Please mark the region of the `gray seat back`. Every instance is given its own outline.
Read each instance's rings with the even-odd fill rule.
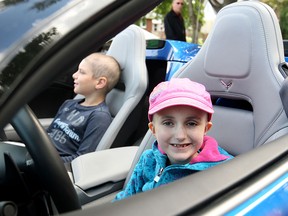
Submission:
[[[193,80],[204,84],[214,99],[221,98],[228,99],[230,103],[235,104],[240,101],[240,107],[233,108],[225,104],[214,105],[215,113],[212,120],[213,126],[209,134],[217,139],[220,145],[234,155],[244,153],[269,141],[288,133],[287,120],[279,94],[284,78],[278,68],[279,64],[284,61],[283,41],[278,21],[274,12],[268,5],[258,2],[248,1],[231,4],[223,8],[218,14],[213,28],[200,51],[195,58],[174,75],[178,77],[187,77]],[[243,109],[244,104],[249,104],[249,109]]]
[[[148,82],[148,77],[145,60],[146,58],[146,46],[144,33],[140,28],[135,25],[131,25],[115,36],[109,49],[107,55],[113,56],[118,62],[122,70],[119,85],[110,92],[107,96],[106,101],[114,118],[112,122],[100,142],[96,150],[100,150],[107,149],[111,147],[115,147],[127,145],[126,143],[130,136],[136,129],[142,114],[141,110],[143,106],[141,103],[146,91]]]
[[[273,10],[268,6],[259,2],[245,1],[231,4],[225,7],[218,13],[213,27],[201,49],[194,59],[178,70],[174,77],[186,77],[205,85],[214,100],[216,98],[228,99],[229,103],[236,103],[240,102],[240,107],[235,107],[227,106],[227,103],[219,104],[214,105],[215,112],[212,119],[213,126],[208,135],[215,137],[219,144],[233,155],[244,153],[256,147],[260,146],[281,136],[288,133],[287,118],[284,111],[279,94],[279,91],[284,80],[283,76],[278,69],[278,65],[284,61],[283,42],[277,18]],[[141,154],[145,149],[150,148],[155,139],[149,130],[141,144],[130,171],[126,180],[129,180],[131,173]],[[243,108],[245,104],[249,104],[249,109]]]

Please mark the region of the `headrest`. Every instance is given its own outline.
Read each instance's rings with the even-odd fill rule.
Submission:
[[[138,88],[140,78],[136,76],[142,76],[136,71],[140,68],[138,64],[142,64],[146,69],[145,62],[142,62],[144,56],[145,61],[145,37],[142,29],[134,24],[128,27],[114,37],[110,47],[106,54],[114,57],[118,62],[122,70],[120,79],[120,83],[124,84],[126,89],[129,91],[135,91],[135,88]]]
[[[174,76],[177,77],[187,77],[194,81],[204,84],[212,97],[219,97],[234,100],[241,100],[249,102],[253,109],[253,122],[255,130],[253,134],[255,146],[262,144],[267,141],[272,134],[282,126],[287,121],[279,93],[284,77],[279,71],[278,66],[284,59],[283,41],[278,20],[273,10],[266,4],[256,1],[243,1],[230,4],[221,9],[217,15],[214,25],[201,49],[195,57],[184,67],[179,70]]]

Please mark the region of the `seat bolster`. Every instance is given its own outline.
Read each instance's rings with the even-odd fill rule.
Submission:
[[[287,118],[288,116],[288,78],[286,78],[283,82],[281,87],[280,92],[279,92],[283,107],[285,111]]]
[[[225,107],[218,106],[214,106],[215,113],[213,114],[212,121],[213,124],[211,129],[207,134],[213,137],[217,140],[219,145],[229,152],[231,155],[236,155],[247,152],[254,148],[254,142],[251,142],[251,140],[254,140],[254,131],[255,133],[253,118],[253,113],[250,111],[238,109],[234,109]]]
[[[150,130],[148,130],[145,135],[141,143],[140,144],[138,151],[136,154],[131,167],[135,167],[135,166],[139,160],[143,152],[147,149],[148,149],[152,148],[152,144],[154,143],[156,139],[155,137]],[[130,169],[129,173],[128,174],[124,185],[126,185],[127,184],[129,180],[131,175],[132,175],[133,169]]]
[[[108,182],[115,182],[120,181],[125,179],[130,168],[133,160],[138,149],[138,147],[135,146],[131,147],[126,147],[110,149],[89,153],[78,157],[72,161],[71,165],[74,183],[76,185],[82,189],[85,190],[95,187]]]

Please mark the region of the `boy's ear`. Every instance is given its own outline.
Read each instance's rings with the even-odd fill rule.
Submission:
[[[107,84],[108,81],[106,77],[100,77],[98,78],[97,78],[95,86],[96,89],[100,89],[104,88]]]

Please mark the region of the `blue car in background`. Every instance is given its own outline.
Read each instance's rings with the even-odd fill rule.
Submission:
[[[198,52],[200,50],[201,46],[197,44],[180,41],[171,40],[153,39],[147,39],[146,42],[147,47],[146,48],[146,60],[151,61],[151,60],[164,61],[167,63],[167,72],[166,70],[165,80],[169,80],[177,70],[190,60],[194,58]],[[288,40],[283,40],[284,46],[285,61],[288,63]]]
[[[151,60],[166,61],[167,63],[167,68],[165,80],[169,80],[177,70],[190,60],[193,59],[200,49],[200,45],[186,42],[171,40],[149,39],[150,40],[146,40],[146,60]]]
[[[285,61],[288,62],[288,40],[283,39],[285,40],[283,40],[284,46],[284,51],[285,57]]]

